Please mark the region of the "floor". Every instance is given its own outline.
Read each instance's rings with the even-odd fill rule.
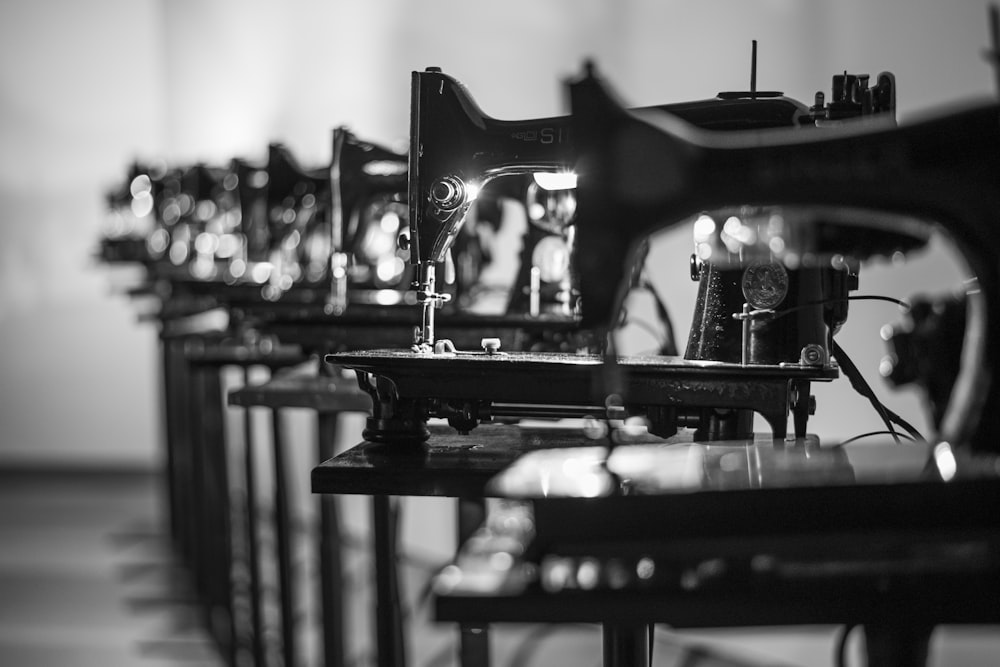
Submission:
[[[163,539],[159,476],[146,472],[82,472],[46,473],[0,470],[0,665],[46,667],[216,667],[223,664],[199,624],[184,576]],[[768,665],[831,665],[838,628],[816,628],[675,634],[658,627],[654,662],[659,666],[744,667]],[[597,626],[505,626],[491,629],[493,665],[504,667],[569,665],[599,667],[602,641]],[[410,621],[407,638],[410,667],[450,667],[455,664],[456,632],[449,626],[432,622],[423,592],[437,562],[414,551],[404,558],[402,572]],[[345,546],[349,603],[348,628],[349,667],[373,666],[376,651],[370,638],[371,568],[365,538],[354,536]],[[991,665],[1000,662],[1000,640],[996,629],[944,630],[935,635],[932,665]],[[307,597],[312,566],[300,557],[303,597]],[[306,623],[302,638],[305,645],[318,645],[318,634]],[[860,665],[857,640],[852,635],[848,665]],[[305,651],[300,667],[316,664],[315,651]],[[314,608],[302,618],[316,618]]]
[[[201,630],[183,580],[160,530],[157,477],[147,473],[40,473],[29,471],[0,472],[0,664],[39,667],[167,667],[171,666],[212,667],[222,664]]]
[[[77,472],[48,473],[20,470],[0,472],[0,665],[46,667],[217,667],[223,663],[201,627],[185,577],[163,536],[160,479],[151,473]],[[592,626],[545,627],[527,626],[493,629],[494,665],[580,665],[598,667],[600,660],[600,630]],[[432,622],[424,593],[429,576],[440,563],[420,554],[419,548],[404,556],[401,570],[410,621],[408,639],[409,664],[419,667],[447,667],[455,664],[457,634],[452,627]],[[348,633],[349,664],[353,667],[374,665],[375,651],[370,639],[371,569],[364,538],[345,545],[349,602]],[[658,657],[663,660],[680,655],[675,646],[661,637]],[[315,647],[319,636],[304,623],[302,645]],[[309,578],[312,567],[300,553],[300,580]],[[315,650],[306,651],[302,663],[316,664]],[[719,666],[756,664],[742,661],[711,662]]]

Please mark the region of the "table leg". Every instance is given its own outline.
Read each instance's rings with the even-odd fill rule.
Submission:
[[[213,366],[201,366],[196,371],[198,389],[195,393],[200,409],[198,424],[199,441],[197,445],[202,463],[202,503],[198,506],[201,517],[203,551],[202,571],[204,591],[208,603],[209,623],[223,653],[231,661],[235,661],[236,641],[233,614],[231,507],[228,461],[223,420],[224,408],[220,370]]]
[[[934,625],[919,623],[908,624],[904,618],[897,623],[867,624],[864,627],[868,665],[893,665],[899,667],[923,667],[927,664],[929,653],[929,644]]]
[[[188,532],[190,543],[190,562],[197,595],[204,608],[206,622],[211,624],[210,566],[210,547],[212,528],[208,513],[210,509],[208,467],[203,424],[204,418],[201,407],[205,399],[205,389],[203,385],[204,368],[192,365],[189,369],[189,386],[186,398],[187,436],[191,462],[191,496]]]
[[[463,623],[459,625],[460,643],[459,664],[465,667],[489,667],[490,661],[488,625],[475,625]],[[463,545],[483,523],[486,517],[486,500],[481,498],[458,498],[458,515],[457,519],[458,545]]]
[[[280,410],[276,409],[272,411],[272,438],[274,465],[274,517],[281,615],[283,660],[286,667],[293,667],[296,663],[295,607],[294,582],[292,569],[291,522],[288,494],[285,461],[286,451],[283,435],[283,416]]]
[[[243,411],[244,443],[245,521],[245,531],[247,543],[247,566],[249,573],[249,597],[251,620],[251,647],[253,654],[253,664],[263,664],[265,660],[265,652],[262,607],[262,593],[258,546],[258,520],[256,490],[257,489],[256,468],[254,457],[253,416],[251,409],[248,405]],[[244,370],[244,384],[249,385],[251,381],[251,369],[248,365]]]
[[[344,634],[344,598],[342,582],[341,535],[336,497],[329,494],[321,494],[319,498],[320,512],[319,557],[319,568],[321,588],[321,605],[324,665],[328,667],[342,667],[345,661]],[[339,412],[322,412],[318,413],[318,447],[319,461],[326,461],[334,456]]]
[[[650,652],[649,647],[651,632],[651,626],[644,625],[634,626],[626,626],[607,624],[603,625],[603,667],[650,667]]]
[[[181,519],[183,515],[180,504],[184,496],[180,487],[181,479],[178,446],[178,391],[177,386],[181,379],[178,368],[184,363],[183,354],[179,354],[176,342],[170,339],[161,339],[161,357],[162,403],[161,407],[164,423],[164,432],[166,480],[166,490],[170,535],[176,545],[181,545]]]
[[[172,454],[171,529],[184,566],[190,570],[193,575],[197,575],[197,527],[195,503],[199,493],[193,433],[193,409],[190,404],[194,386],[192,368],[185,355],[185,343],[183,339],[172,338],[164,340],[166,363],[170,367],[168,392],[166,406],[168,410],[168,447]]]
[[[393,508],[393,498],[385,495],[374,495],[372,508],[373,518],[376,585],[376,608],[375,612],[377,660],[378,667],[405,667],[405,647],[403,635],[397,566],[396,562],[398,527],[398,508]]]

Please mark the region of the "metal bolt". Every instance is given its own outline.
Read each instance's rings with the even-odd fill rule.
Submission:
[[[700,262],[695,254],[691,254],[689,261],[689,268],[691,280],[696,282],[700,280],[701,266]]]
[[[432,184],[430,188],[430,196],[433,203],[441,209],[450,210],[454,209],[461,205],[465,198],[465,189],[464,184],[461,180],[454,176],[446,176],[439,179]]]
[[[500,338],[495,337],[481,338],[481,347],[488,355],[492,355],[499,351],[501,344]]]
[[[800,365],[817,366],[825,365],[827,360],[826,350],[820,345],[816,344],[808,344],[802,348],[800,355]]]

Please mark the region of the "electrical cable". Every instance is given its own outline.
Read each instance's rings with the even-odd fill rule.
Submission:
[[[773,311],[766,309],[751,312],[751,314],[757,313],[761,314],[769,312],[772,320],[777,319],[793,312],[809,307],[847,301],[860,301],[864,300],[883,301],[895,304],[901,308],[908,310],[910,306],[909,302],[892,297],[881,295],[855,295],[839,298],[831,298],[805,302],[780,311]]]
[[[893,423],[886,410],[857,367],[835,340],[832,341],[833,353],[852,386],[859,394],[868,399],[871,404],[880,417],[896,443],[900,442],[898,434],[893,427]]]
[[[853,387],[870,401],[886,425],[889,432],[898,444],[898,434],[891,424],[896,424],[906,431],[915,440],[926,441],[919,431],[899,415],[881,403],[860,372],[834,340],[834,355],[841,362],[841,366],[850,380]],[[892,303],[902,308],[909,309],[910,305],[907,301],[883,295],[855,295],[841,298],[819,300],[808,302],[779,311],[760,310],[750,313],[760,315],[767,314],[773,320],[806,307],[846,301],[870,300],[887,302]]]
[[[668,308],[659,292],[650,280],[645,277],[645,266],[639,273],[639,278],[629,287],[629,292],[636,288],[648,291],[652,297],[655,312],[663,329],[662,335],[654,332],[652,328],[647,324],[643,328],[657,339],[661,346],[658,353],[662,355],[674,356],[678,354],[675,332]],[[619,316],[615,329],[620,329],[629,324],[639,324],[640,320],[629,320],[627,308],[623,304],[619,312]]]
[[[860,394],[868,399],[886,426],[888,432],[893,438],[896,443],[900,442],[898,432],[893,428],[893,424],[900,426],[914,439],[924,441],[923,436],[908,422],[881,402],[857,368],[837,342],[833,340],[833,348],[834,354],[855,390]],[[803,303],[781,311],[754,311],[754,313],[762,315],[769,313],[771,319],[777,319],[783,316],[806,307],[846,301],[872,300],[892,303],[902,308],[909,309],[910,305],[907,301],[883,295],[856,295],[840,298],[819,300]]]
[[[905,430],[913,440],[918,441],[926,442],[926,440],[919,431],[908,422],[888,407],[883,405],[886,413],[893,422]]]
[[[860,371],[837,342],[833,340],[833,347],[834,355],[840,363],[841,367],[855,389],[860,394],[868,399],[885,423],[889,432],[898,443],[898,434],[891,424],[895,424],[907,432],[912,440],[926,442],[925,438],[913,425],[882,403],[862,375]]]
[[[885,430],[880,430],[876,431],[872,431],[853,436],[840,442],[839,444],[843,445],[860,440],[862,439],[879,435],[890,435],[890,432]],[[897,435],[904,437],[912,441],[915,439],[910,435],[897,433]]]
[[[664,339],[661,351],[661,354],[668,355],[678,355],[675,333],[671,317],[663,299],[651,281],[645,278],[641,281],[640,286],[649,291],[654,301],[654,307],[664,329]]]
[[[652,324],[644,320],[636,318],[624,318],[620,325],[622,329],[630,325],[634,325],[652,335],[660,346],[660,350],[664,349],[669,343],[668,337],[661,335]],[[658,350],[657,354],[664,354]]]

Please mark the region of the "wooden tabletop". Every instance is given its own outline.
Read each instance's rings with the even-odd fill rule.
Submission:
[[[430,425],[431,436],[428,442],[418,445],[401,445],[364,442],[322,463],[312,470],[312,492],[317,493],[462,497],[468,498],[483,497],[486,483],[521,455],[534,449],[579,446],[587,443],[579,429],[539,426],[530,427],[499,424],[479,425],[466,436],[447,426]]]
[[[248,407],[259,406],[273,408],[305,408],[323,412],[336,412],[351,411],[371,413],[371,400],[367,393],[361,390],[353,376],[335,375],[321,375],[313,364],[309,364],[279,372],[270,380],[261,384],[247,386],[230,392],[227,399],[230,405]]]

